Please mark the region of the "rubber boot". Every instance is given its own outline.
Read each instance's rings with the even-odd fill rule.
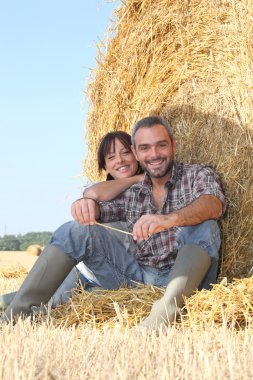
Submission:
[[[35,263],[13,300],[7,308],[1,320],[6,321],[15,320],[19,316],[25,317],[32,314],[32,307],[40,306],[42,304],[46,304],[59,286],[71,270],[76,264],[75,260],[68,257],[62,250],[57,247],[49,244],[43,251]]]
[[[0,295],[0,311],[2,311],[6,309],[10,304],[14,298],[17,292],[10,292],[12,293],[7,293],[2,295],[1,297]]]
[[[51,298],[48,302],[48,306],[52,307],[50,308],[54,308],[58,305],[61,304],[65,304],[72,295],[72,290],[78,286],[79,280],[79,271],[75,268],[73,268],[69,274],[67,276]],[[17,291],[9,293],[7,293],[2,295],[2,297],[0,294],[0,311],[4,311],[10,304],[14,298],[17,293]],[[85,280],[89,283],[89,280]]]
[[[189,244],[185,244],[179,251],[174,265],[169,278],[169,282],[163,297],[154,303],[149,316],[138,325],[142,328],[158,329],[161,325],[165,326],[169,323],[175,321],[179,309],[181,309],[184,303],[184,297],[189,297],[196,290],[206,274],[211,264],[211,260],[207,252],[197,245]]]

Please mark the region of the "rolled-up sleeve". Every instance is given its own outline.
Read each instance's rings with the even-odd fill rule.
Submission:
[[[217,173],[215,173],[211,166],[203,166],[198,171],[194,180],[193,185],[193,195],[195,199],[202,195],[213,195],[215,196],[221,201],[222,205],[222,212],[224,213],[226,209],[226,205],[227,205],[226,199],[222,189],[220,178]]]

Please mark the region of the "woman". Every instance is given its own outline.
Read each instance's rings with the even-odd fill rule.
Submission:
[[[85,190],[83,194],[83,198],[90,198],[99,201],[106,201],[114,198],[132,185],[139,182],[143,178],[142,171],[131,150],[131,139],[130,135],[122,131],[114,131],[106,134],[101,141],[99,146],[97,155],[98,163],[98,167],[100,174],[103,170],[107,173],[106,181],[92,185]],[[55,307],[59,303],[65,303],[71,296],[71,290],[76,287],[79,279],[88,291],[93,286],[99,285],[99,283],[92,273],[83,263],[79,263],[69,274],[54,294],[49,303],[51,307]],[[17,292],[13,292],[0,296],[0,310],[4,310],[13,300]],[[110,230],[110,233],[121,240],[124,239],[124,245],[128,247],[132,244],[132,238],[125,234],[112,230]],[[74,202],[71,207],[72,217],[77,218],[78,214],[82,212],[80,199]],[[127,230],[126,222],[114,222],[106,225],[122,230]]]

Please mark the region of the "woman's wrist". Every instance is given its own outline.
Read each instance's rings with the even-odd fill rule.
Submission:
[[[130,177],[132,181],[133,184],[140,184],[143,180],[144,176],[143,172],[142,174],[138,174],[132,177]]]

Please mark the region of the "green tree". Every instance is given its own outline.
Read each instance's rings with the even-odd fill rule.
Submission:
[[[14,235],[6,235],[1,238],[0,239],[0,250],[3,251],[16,251],[20,250],[20,242],[18,238]]]
[[[0,237],[0,251],[16,251],[20,250],[22,251],[26,250],[29,245],[37,244],[41,246],[45,246],[48,242],[51,236],[51,232],[30,232],[22,236],[21,234],[20,234],[16,236],[14,235],[5,235],[2,237]]]
[[[33,244],[37,244],[41,246],[45,246],[48,242],[51,236],[51,232],[30,232],[24,235],[18,235],[18,238],[20,242],[20,250],[26,250],[28,246]]]

